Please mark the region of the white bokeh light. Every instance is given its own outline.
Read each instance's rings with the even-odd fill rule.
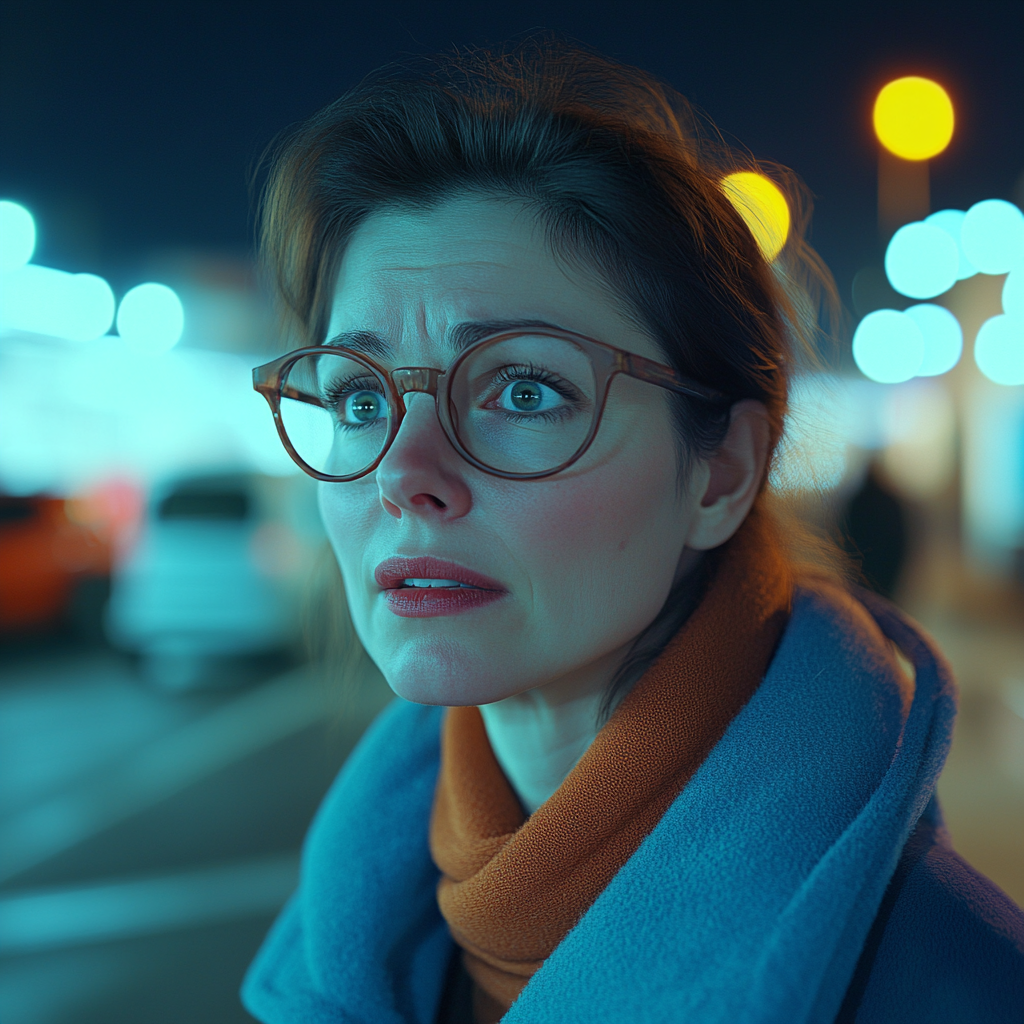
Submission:
[[[869,314],[858,325],[853,338],[853,356],[858,367],[869,379],[883,383],[898,383],[914,377],[921,368],[925,353],[925,339],[920,327],[912,317],[892,309],[882,309]]]
[[[180,340],[184,327],[184,311],[180,300],[175,292],[166,285],[150,282],[135,286],[122,298],[116,320],[118,333],[128,344],[152,351],[167,351]]]
[[[111,335],[86,345],[39,345],[33,338],[11,339],[5,343],[0,381],[0,488],[16,494],[44,490],[68,494],[113,476],[127,476],[147,485],[181,472],[233,469],[291,476],[300,473],[280,443],[265,401],[252,388],[251,368],[266,357],[178,347],[160,354],[142,350]]]
[[[71,340],[84,342],[93,340],[106,334],[113,324],[116,303],[112,289],[104,279],[94,274],[83,273],[72,275],[67,285],[67,320],[64,326],[63,336]]]
[[[932,214],[925,218],[924,222],[938,227],[945,231],[952,237],[958,248],[959,260],[957,275],[958,280],[966,279],[978,273],[978,269],[970,262],[963,248],[961,237],[962,224],[966,216],[965,211],[953,209],[946,209]]]
[[[19,269],[0,276],[0,324],[4,329],[22,331],[83,342],[101,337],[110,329],[114,316],[115,302],[113,292],[105,280],[93,274],[71,274],[51,268],[28,264]]]
[[[34,251],[36,240],[36,229],[34,220],[30,212],[19,204],[9,200],[0,200],[0,273],[14,271],[28,263]]]
[[[949,310],[934,304],[924,303],[911,306],[904,313],[913,319],[921,330],[924,338],[924,357],[917,372],[917,376],[934,376],[946,373],[956,365],[960,358],[963,347],[963,333],[958,320]]]
[[[987,319],[978,331],[974,350],[975,360],[982,373],[995,383],[1010,386],[1024,384],[1024,319],[1004,314]]]
[[[885,253],[885,271],[892,287],[901,294],[916,299],[932,298],[945,292],[955,284],[960,266],[959,247],[947,231],[933,224],[914,222],[901,227],[893,236]]]
[[[968,258],[983,274],[1002,274],[1024,265],[1024,214],[1013,204],[1004,200],[990,199],[975,204],[967,211],[961,230],[962,244]]]

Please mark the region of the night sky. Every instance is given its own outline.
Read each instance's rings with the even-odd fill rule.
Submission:
[[[243,254],[251,249],[253,204],[249,184],[252,167],[275,134],[330,101],[370,70],[396,57],[462,45],[492,45],[533,29],[552,29],[656,73],[687,96],[733,138],[758,155],[795,168],[817,197],[811,238],[835,272],[845,299],[853,272],[880,257],[875,214],[876,149],[869,121],[876,90],[891,77],[920,73],[939,80],[953,96],[959,122],[951,148],[932,163],[933,208],[965,207],[985,197],[1020,198],[1024,153],[1024,2],[868,4],[662,3],[308,3],[64,3],[5,0],[0,15],[0,195],[27,203],[41,224],[37,263],[106,274],[116,286],[154,253],[180,248]]]

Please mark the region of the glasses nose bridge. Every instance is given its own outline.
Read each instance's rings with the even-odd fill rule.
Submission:
[[[390,375],[398,396],[407,407],[406,395],[415,392],[420,392],[433,396],[436,400],[439,377],[443,375],[444,371],[434,368],[422,367],[402,367],[392,371]]]

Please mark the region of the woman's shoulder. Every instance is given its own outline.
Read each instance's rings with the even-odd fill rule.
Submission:
[[[340,822],[358,818],[360,809],[371,810],[379,817],[382,799],[389,808],[420,796],[419,790],[425,786],[431,792],[440,756],[440,731],[444,708],[420,705],[394,697],[371,723],[349,756],[320,807],[309,838],[314,840]],[[423,779],[423,786],[410,785],[413,779]]]
[[[956,854],[943,827],[936,802],[932,801],[904,846],[868,936],[837,1021],[846,1024],[934,1024],[943,1020],[959,1024],[1019,1022],[1024,1004],[1024,913],[1008,896]],[[780,647],[779,669],[800,675],[804,684],[828,664],[843,667],[837,689],[839,697],[866,693],[863,683],[869,679],[871,700],[883,695],[887,704],[903,704],[900,748],[902,761],[914,732],[937,736],[951,732],[955,687],[942,653],[926,633],[888,602],[862,590],[815,582],[797,589],[788,640],[788,654]],[[927,774],[937,776],[945,757],[948,735],[932,753]],[[907,679],[895,651],[906,656],[912,677]],[[923,765],[914,760],[912,774],[919,776]]]
[[[257,1019],[278,1024],[300,1021],[316,1024],[353,1019],[396,1024],[414,1017],[402,1007],[435,1005],[451,942],[433,896],[438,873],[428,854],[427,835],[438,764],[442,709],[394,699],[365,731],[322,803],[304,844],[301,886],[272,929],[245,978],[242,1001]]]
[[[836,1024],[880,1024],[898,1019],[904,1024],[932,1024],[941,1020],[966,1024],[1018,1024],[1024,1005],[1024,912],[999,888],[975,870],[952,849],[946,832],[931,814],[926,814],[906,845],[869,934]]]

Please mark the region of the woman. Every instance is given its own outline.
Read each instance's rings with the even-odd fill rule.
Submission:
[[[366,733],[325,801],[307,839],[301,887],[272,931],[245,981],[245,1004],[263,1022],[402,1021],[990,1021],[1014,1019],[1024,995],[1024,923],[1019,909],[951,851],[932,792],[948,746],[955,701],[949,673],[932,644],[887,603],[801,571],[765,488],[807,313],[786,292],[811,257],[795,237],[771,267],[719,184],[729,169],[680,122],[684,107],[647,76],[569,47],[533,45],[503,58],[476,55],[384,72],[305,123],[277,156],[264,202],[263,249],[305,347],[254,372],[291,454],[314,477],[357,636],[399,697]]]

